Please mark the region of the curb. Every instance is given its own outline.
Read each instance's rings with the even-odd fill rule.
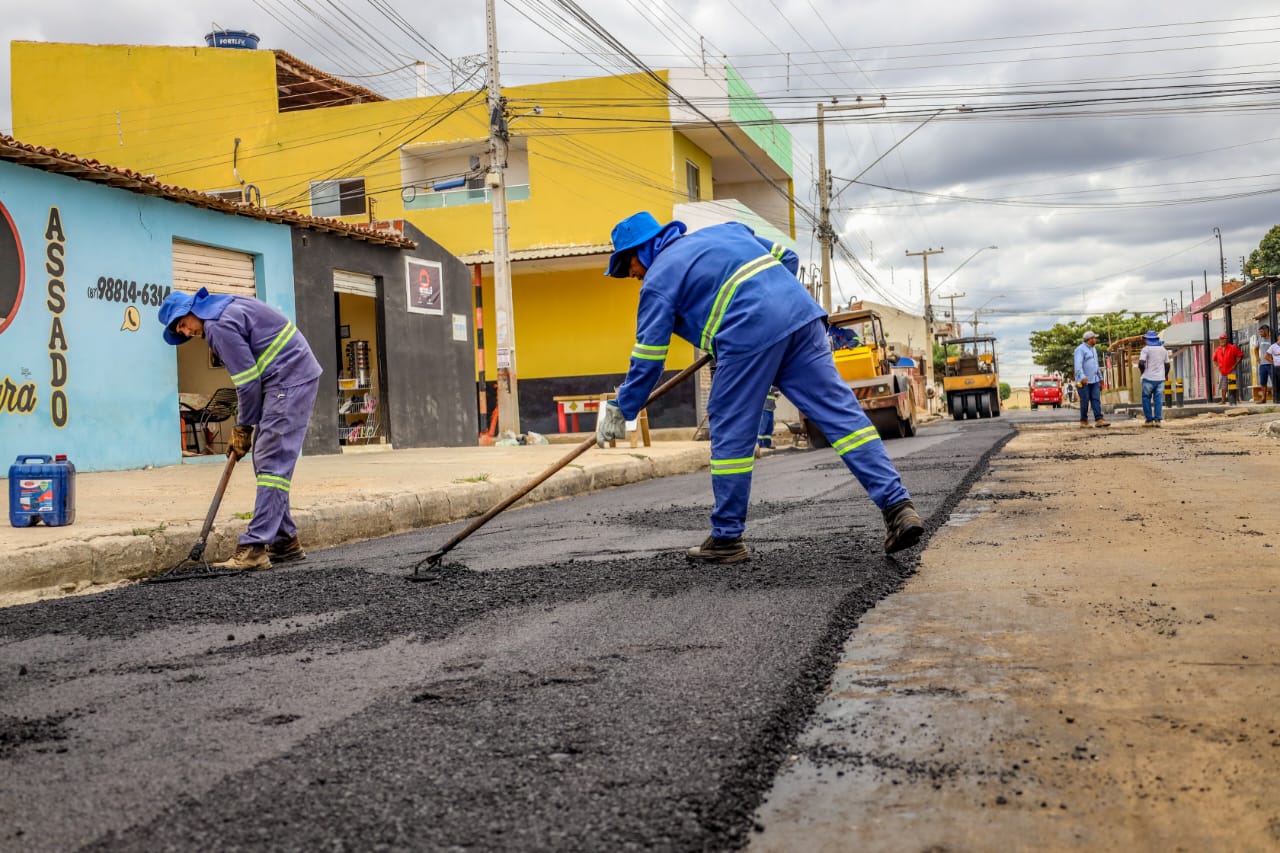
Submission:
[[[167,526],[142,536],[126,533],[101,535],[85,540],[62,541],[23,549],[12,555],[0,577],[0,594],[33,594],[48,590],[76,593],[90,586],[141,579],[162,573],[188,556],[200,532],[202,522]],[[455,483],[405,492],[356,491],[340,504],[302,505],[291,510],[307,549],[319,549],[398,534],[478,516],[528,484],[530,476],[472,483]],[[588,468],[567,466],[516,504],[515,508],[646,480],[703,470],[708,466],[709,446],[685,450],[659,460],[638,454]],[[207,538],[205,556],[211,561],[229,557],[249,522],[236,518],[216,524]]]

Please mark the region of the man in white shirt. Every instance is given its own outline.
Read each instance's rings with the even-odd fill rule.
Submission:
[[[1253,355],[1257,366],[1258,384],[1262,389],[1262,394],[1259,402],[1265,402],[1268,390],[1271,384],[1272,365],[1266,361],[1265,357],[1269,348],[1273,342],[1269,325],[1265,323],[1260,325],[1257,334],[1252,338],[1254,350]]]
[[[1271,344],[1262,357],[1264,363],[1271,366],[1270,374],[1272,389],[1272,403],[1280,403],[1280,339]]]
[[[1171,356],[1160,341],[1158,333],[1153,330],[1144,334],[1146,344],[1139,354],[1139,367],[1142,372],[1141,389],[1142,406],[1145,420],[1144,427],[1160,427],[1162,421],[1163,389]]]

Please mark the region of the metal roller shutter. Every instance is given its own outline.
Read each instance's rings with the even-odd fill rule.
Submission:
[[[175,289],[193,292],[204,286],[209,292],[243,296],[256,296],[256,280],[253,255],[218,248],[175,240],[173,244],[173,284]]]
[[[335,292],[376,298],[377,294],[376,280],[374,276],[356,273],[335,269],[333,273],[334,288]]]

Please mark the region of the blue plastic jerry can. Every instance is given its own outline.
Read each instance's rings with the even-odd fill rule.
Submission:
[[[42,522],[49,526],[63,526],[73,524],[75,516],[75,467],[64,454],[53,457],[46,455],[20,455],[9,470],[9,503],[11,526],[26,527]]]

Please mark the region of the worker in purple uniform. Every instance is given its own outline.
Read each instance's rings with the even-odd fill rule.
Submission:
[[[633,277],[641,280],[636,338],[626,379],[598,417],[597,444],[625,437],[625,422],[636,417],[662,373],[672,333],[714,356],[717,366],[708,404],[711,440],[711,470],[715,506],[711,515],[711,536],[686,553],[690,560],[731,564],[750,559],[743,539],[761,408],[773,384],[832,440],[831,445],[883,513],[887,529],[885,551],[890,554],[916,544],[924,527],[875,429],[836,370],[826,335],[825,313],[797,281],[798,258],[794,252],[759,238],[742,223],[717,224],[687,235],[685,223],[674,221],[664,226],[645,211],[622,220],[612,231],[613,252],[606,275],[618,278]]]
[[[283,314],[255,298],[212,294],[202,287],[196,294],[173,291],[158,310],[166,341],[176,346],[203,335],[209,347],[228,369],[237,392],[237,420],[226,453],[240,459],[252,450],[257,482],[254,514],[246,532],[241,535],[234,556],[216,566],[237,570],[263,570],[277,563],[306,559],[288,506],[291,477],[301,449],[323,371],[302,333]]]

